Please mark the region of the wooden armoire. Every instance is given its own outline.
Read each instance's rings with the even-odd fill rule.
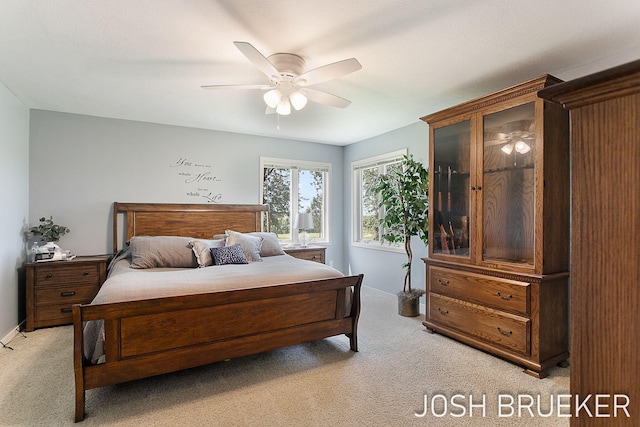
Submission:
[[[570,392],[582,400],[591,395],[587,403],[592,416],[583,411],[579,417],[572,417],[571,426],[640,426],[640,243],[638,238],[640,231],[640,60],[634,62],[548,88],[540,92],[541,97],[561,104],[570,112],[571,130],[571,353]],[[601,395],[601,408],[596,408],[596,395]],[[629,416],[619,407],[625,405]]]
[[[554,76],[546,75],[424,117],[429,126],[430,222],[428,257],[424,258],[427,279],[426,316],[424,324],[429,332],[438,332],[521,365],[527,373],[539,378],[546,376],[546,369],[568,359],[569,161],[569,124],[566,110],[537,96],[538,90],[560,83]]]

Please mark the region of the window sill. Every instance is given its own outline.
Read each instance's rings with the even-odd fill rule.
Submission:
[[[279,241],[280,244],[283,249],[292,248],[300,248],[302,247],[300,243],[299,242],[285,241]],[[326,241],[312,241],[308,242],[308,247],[315,246],[319,246],[324,247],[331,246],[331,243]]]
[[[355,247],[375,250],[405,254],[404,246],[400,245],[396,246],[390,246],[387,244],[382,245],[379,243],[373,243],[352,242],[352,246]]]

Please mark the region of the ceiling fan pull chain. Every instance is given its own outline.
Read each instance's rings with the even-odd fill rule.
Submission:
[[[279,131],[280,131],[280,126],[279,122],[280,114],[276,113],[277,119],[277,125],[276,130]]]

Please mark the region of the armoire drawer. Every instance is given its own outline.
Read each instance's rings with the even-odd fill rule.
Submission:
[[[429,290],[436,293],[506,311],[522,314],[526,316],[530,314],[530,283],[493,277],[467,272],[461,272],[439,267],[429,266]]]
[[[429,297],[429,319],[434,323],[440,323],[445,327],[457,329],[462,332],[526,355],[530,354],[530,319],[508,313],[495,310],[463,301],[431,293]]]

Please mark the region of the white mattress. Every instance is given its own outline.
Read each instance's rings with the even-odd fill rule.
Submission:
[[[324,264],[298,259],[288,255],[263,257],[262,261],[245,264],[214,266],[203,268],[166,268],[138,269],[130,268],[130,260],[126,258],[118,261],[111,268],[108,278],[92,302],[94,304],[118,302],[172,296],[194,294],[206,292],[250,288],[318,279],[341,277],[342,273]]]

